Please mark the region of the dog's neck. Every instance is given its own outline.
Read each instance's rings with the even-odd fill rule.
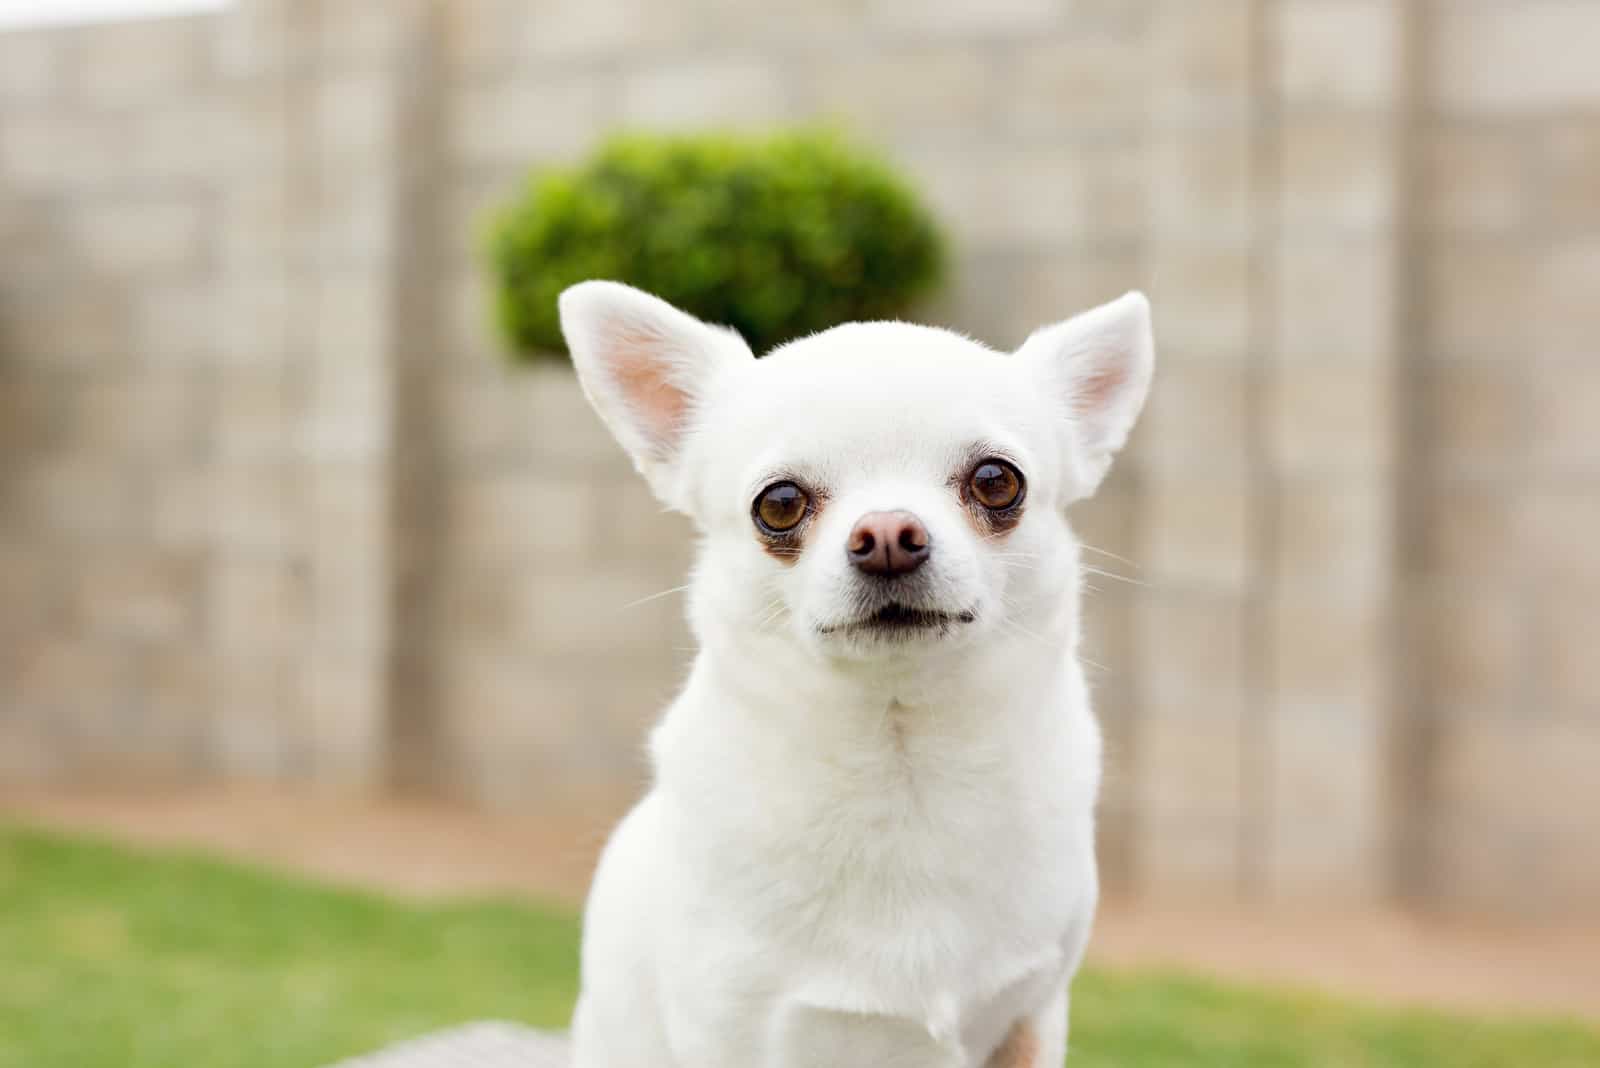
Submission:
[[[707,628],[683,701],[682,728],[716,730],[787,748],[799,758],[810,752],[861,751],[929,732],[955,742],[1005,734],[1007,721],[1022,732],[1034,716],[1058,705],[1077,672],[1076,649],[1079,628],[1076,590],[1072,590],[1030,620],[1026,632],[1012,625],[956,646],[890,652],[882,657],[859,660],[821,658],[788,635]]]

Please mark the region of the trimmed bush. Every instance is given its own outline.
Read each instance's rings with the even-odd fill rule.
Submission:
[[[826,131],[804,130],[761,137],[630,135],[615,137],[579,166],[540,173],[494,218],[487,248],[497,283],[496,312],[502,329],[521,359],[563,350],[555,299],[566,286],[587,279],[615,279],[647,290],[708,321],[735,327],[759,354],[782,342],[846,321],[897,316],[937,284],[943,271],[943,243],[935,223],[912,189],[885,164]]]

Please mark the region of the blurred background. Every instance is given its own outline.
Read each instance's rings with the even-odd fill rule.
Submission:
[[[278,0],[124,3],[114,19],[39,0],[0,7],[0,812],[108,832],[191,842],[398,885],[524,886],[575,900],[603,834],[641,789],[641,742],[693,653],[676,595],[693,549],[687,521],[661,512],[588,409],[562,356],[515,359],[496,327],[485,221],[539,167],[576,164],[614,131],[770,130],[819,121],[841,128],[914,190],[946,238],[946,271],[911,311],[1008,349],[1034,328],[1138,286],[1154,301],[1160,367],[1146,415],[1112,480],[1075,518],[1109,575],[1090,577],[1087,654],[1109,745],[1101,856],[1114,907],[1332,911],[1570,930],[1600,929],[1600,3],[1572,0]],[[1553,965],[1528,967],[1600,1013],[1592,959],[1585,986]]]

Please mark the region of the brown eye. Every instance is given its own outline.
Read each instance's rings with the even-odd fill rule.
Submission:
[[[994,458],[979,463],[970,476],[968,486],[971,497],[985,508],[998,511],[1013,507],[1020,501],[1023,491],[1023,481],[1020,472],[1009,463]]]
[[[794,529],[805,518],[810,500],[802,489],[793,482],[780,482],[766,488],[757,498],[753,507],[753,515],[758,527],[768,534],[781,534]]]

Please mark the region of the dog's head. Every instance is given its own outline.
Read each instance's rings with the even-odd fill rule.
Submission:
[[[1136,293],[1036,332],[1015,354],[1001,354],[949,331],[900,323],[851,323],[787,344],[759,361],[736,333],[704,323],[653,297],[617,283],[586,282],[568,289],[560,299],[561,323],[581,380],[593,404],[665,504],[690,515],[706,539],[694,580],[697,623],[726,635],[791,634],[823,656],[856,659],[944,648],[1013,629],[1025,635],[1060,609],[1077,580],[1077,545],[1064,519],[1065,505],[1093,494],[1142,407],[1154,362],[1148,303]]]

